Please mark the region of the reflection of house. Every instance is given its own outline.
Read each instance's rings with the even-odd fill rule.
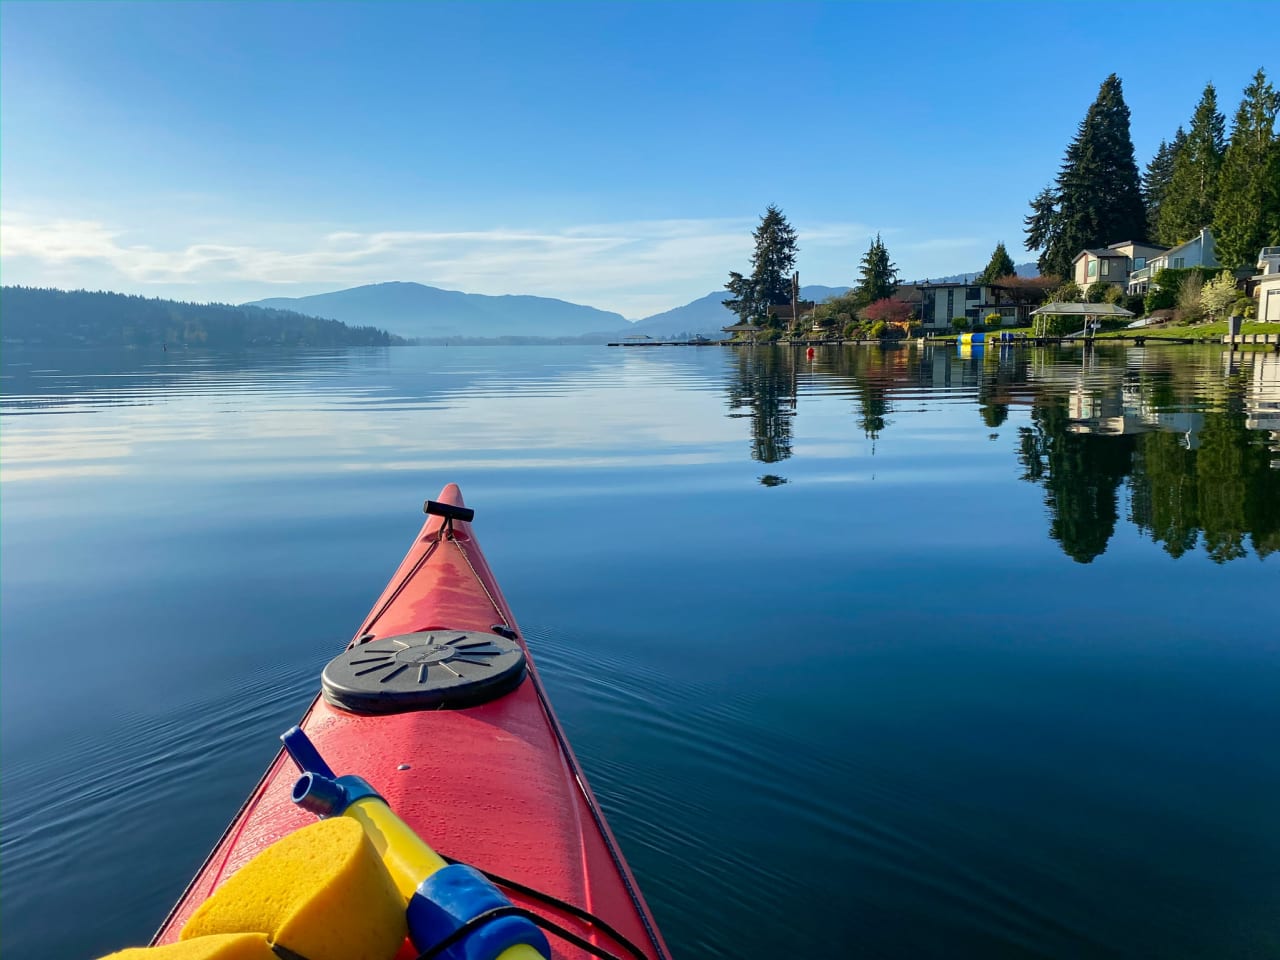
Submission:
[[[941,283],[927,283],[916,285],[921,294],[920,309],[922,327],[927,330],[950,329],[954,318],[963,317],[970,321],[979,321],[992,312],[999,313],[1003,326],[1015,326],[1026,319],[1029,307],[1002,302],[1002,287],[993,284]]]
[[[1249,354],[1223,353],[1227,374],[1236,374],[1248,370],[1248,375],[1244,395],[1246,418],[1245,424],[1248,429],[1269,432],[1269,446],[1277,455],[1270,464],[1273,469],[1280,469],[1280,355],[1256,353]]]
[[[1128,279],[1127,290],[1128,294],[1144,294],[1149,289],[1152,279],[1161,269],[1182,269],[1194,267],[1219,268],[1220,264],[1216,257],[1216,249],[1211,231],[1208,227],[1203,227],[1197,236],[1156,256],[1151,257],[1144,268],[1134,270]]]
[[[1097,249],[1086,249],[1077,254],[1073,262],[1073,278],[1077,285],[1083,288],[1099,281],[1123,286],[1127,283],[1131,273],[1146,267],[1149,260],[1164,253],[1167,248],[1142,241],[1124,241]]]
[[[1183,445],[1192,450],[1199,448],[1199,432],[1204,426],[1204,414],[1191,411],[1164,411],[1153,407],[1137,385],[1117,384],[1105,387],[1077,384],[1069,396],[1068,405],[1069,431],[1073,433],[1116,436],[1159,431],[1183,434]]]
[[[1259,275],[1251,279],[1256,283],[1254,294],[1258,297],[1257,320],[1265,322],[1280,322],[1280,246],[1264,247],[1259,255],[1258,262]]]

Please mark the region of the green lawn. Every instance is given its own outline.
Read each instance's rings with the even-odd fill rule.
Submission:
[[[1172,326],[1157,328],[1124,329],[1099,333],[1096,338],[1101,339],[1142,335],[1150,338],[1193,339],[1211,341],[1220,341],[1228,332],[1227,321],[1222,321],[1192,326]],[[1272,323],[1246,322],[1241,327],[1241,334],[1271,334],[1280,333],[1280,325]]]

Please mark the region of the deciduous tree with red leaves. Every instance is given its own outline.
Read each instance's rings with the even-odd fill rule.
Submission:
[[[887,323],[903,323],[910,319],[913,312],[913,305],[887,297],[878,300],[867,306],[862,312],[864,318],[873,321],[883,321]]]

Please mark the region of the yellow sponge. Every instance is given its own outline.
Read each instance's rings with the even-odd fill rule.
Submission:
[[[348,817],[335,817],[308,825],[269,846],[229,878],[194,913],[179,935],[183,941],[206,935],[235,932],[260,932],[271,941],[309,960],[391,960],[406,938],[406,904],[360,824]]]
[[[110,954],[105,960],[279,960],[262,933],[238,933],[201,937],[181,942],[155,947],[130,948]]]

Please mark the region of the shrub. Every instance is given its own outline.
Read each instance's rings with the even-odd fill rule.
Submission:
[[[857,339],[859,332],[859,325],[850,319],[844,326],[842,332],[843,339]]]
[[[954,317],[951,322],[951,326],[958,332],[959,332],[969,329],[969,319],[966,317]]]
[[[871,325],[869,330],[869,334],[872,339],[882,339],[886,337],[888,326],[886,322],[882,320],[878,320]]]
[[[1078,284],[1071,280],[1067,280],[1049,294],[1045,302],[1083,302],[1084,294]]]
[[[1205,312],[1202,300],[1203,282],[1199,273],[1188,272],[1181,280],[1178,290],[1176,301],[1176,321],[1183,324],[1194,323],[1204,318]]]
[[[1085,301],[1091,303],[1102,303],[1106,295],[1107,289],[1113,285],[1102,281],[1096,281],[1089,285],[1085,291]]]
[[[1124,290],[1118,285],[1114,284],[1107,284],[1107,288],[1103,295],[1103,302],[1115,305],[1121,305],[1125,298]]]
[[[1227,315],[1239,315],[1247,319],[1256,319],[1258,301],[1246,295],[1241,295],[1236,300],[1229,310]]]
[[[1142,315],[1145,311],[1144,297],[1140,295],[1128,295],[1126,294],[1120,303],[1122,307],[1130,311],[1136,315]]]
[[[1075,333],[1083,327],[1083,320],[1080,316],[1058,315],[1050,315],[1041,318],[1043,326],[1044,336],[1061,336]]]
[[[1148,291],[1144,299],[1145,312],[1149,314],[1157,310],[1171,309],[1175,307],[1177,300],[1175,289],[1151,287]]]
[[[994,311],[985,316],[985,324],[987,327],[994,328],[1001,326],[1002,322],[1002,316],[997,312]]]
[[[1218,319],[1226,317],[1239,295],[1234,275],[1229,270],[1223,270],[1215,278],[1204,284],[1201,295],[1201,304],[1205,312],[1212,318]]]

